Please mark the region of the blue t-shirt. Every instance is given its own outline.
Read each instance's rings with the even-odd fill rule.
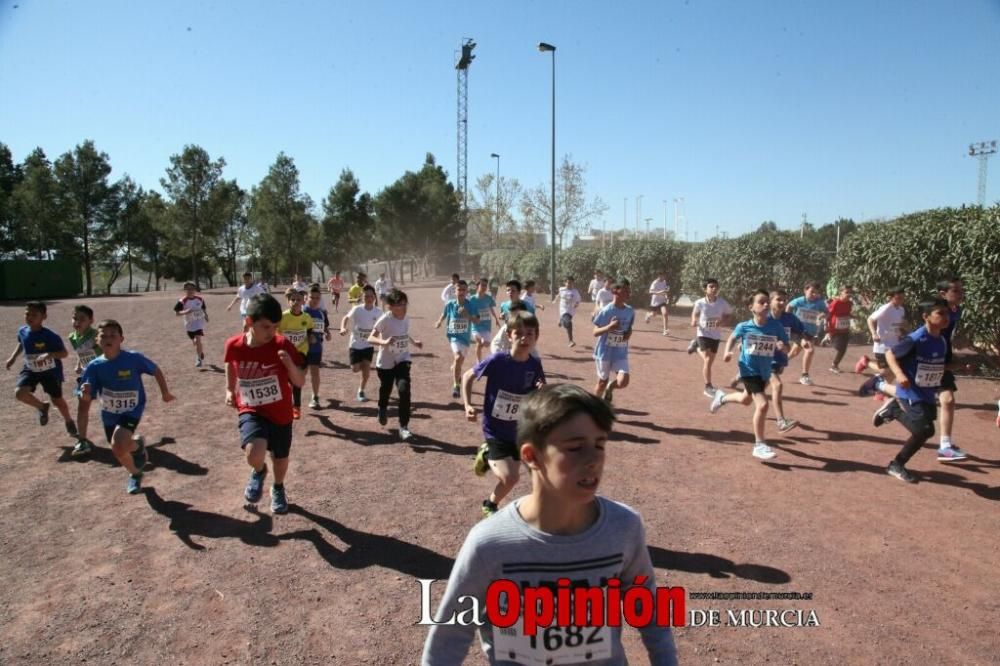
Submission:
[[[488,334],[491,332],[492,318],[492,313],[491,308],[496,307],[496,300],[488,293],[482,296],[476,295],[468,299],[469,307],[471,311],[479,315],[479,321],[473,325],[473,329],[479,333]]]
[[[128,416],[138,419],[142,416],[146,402],[146,396],[141,376],[145,374],[154,375],[158,367],[141,353],[122,349],[117,357],[111,360],[102,355],[93,360],[86,368],[81,379],[81,384],[89,384],[92,398],[100,399],[102,420],[105,425],[114,425],[121,416]]]
[[[17,342],[21,346],[24,357],[24,366],[22,371],[30,374],[55,378],[60,383],[64,378],[61,359],[49,358],[41,362],[37,357],[42,354],[64,351],[65,346],[61,337],[51,330],[43,326],[37,331],[32,331],[28,325],[22,325],[19,329],[17,335]]]
[[[821,298],[811,301],[804,296],[801,296],[790,301],[788,305],[792,308],[795,314],[801,322],[805,333],[812,336],[818,336],[821,331],[817,321],[827,315],[827,307],[825,301]]]
[[[598,337],[594,348],[593,357],[598,360],[612,362],[627,359],[628,355],[628,339],[624,336],[633,329],[634,317],[634,310],[627,304],[619,308],[612,302],[602,308],[593,318],[593,322],[598,328],[608,325],[614,317],[618,319],[618,327]]]
[[[510,313],[511,301],[510,300],[503,302],[500,306],[500,315],[503,320],[507,321],[509,313]],[[517,301],[525,306],[525,310],[535,315],[536,309],[532,303],[522,300]]]
[[[934,404],[944,374],[948,345],[943,333],[936,337],[931,335],[924,325],[904,338],[892,348],[892,352],[910,383],[910,388],[903,388],[897,384],[896,395],[900,399]]]
[[[952,339],[954,332],[961,318],[962,310],[961,306],[955,306],[955,309],[949,308],[949,326],[942,331],[943,336],[946,341],[948,347],[946,359],[946,364],[951,362],[953,350]]]
[[[786,312],[782,312],[779,318],[775,319],[772,314],[769,314],[769,319],[777,321],[782,325],[789,340],[792,333],[802,334],[804,331],[804,326],[797,316],[791,313]],[[782,368],[788,365],[788,357],[786,352],[779,350],[775,350],[774,359],[772,363],[772,367],[777,368]]]
[[[772,373],[772,365],[779,340],[787,345],[789,341],[784,328],[779,321],[769,318],[763,326],[758,326],[752,319],[739,323],[733,331],[732,335],[741,341],[741,350],[738,364],[741,377],[759,377],[767,381]]]
[[[306,306],[302,309],[312,318],[313,324],[313,328],[308,337],[309,346],[308,349],[309,353],[322,352],[325,332],[328,322],[326,312],[322,309]]]
[[[463,344],[467,346],[471,344],[471,328],[472,322],[469,316],[477,313],[472,308],[470,299],[466,299],[464,303],[460,305],[457,299],[452,299],[445,305],[443,313],[446,324],[446,333],[449,340]],[[459,314],[460,307],[464,309],[463,314]]]
[[[517,419],[522,398],[534,390],[539,380],[544,381],[544,374],[540,360],[531,356],[524,362],[516,361],[507,351],[493,354],[476,364],[473,370],[476,378],[487,377],[487,382],[484,394],[482,424],[483,434],[486,439],[496,439],[511,444],[516,444]]]

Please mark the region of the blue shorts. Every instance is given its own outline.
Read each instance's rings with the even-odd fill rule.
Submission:
[[[16,388],[26,388],[33,393],[35,389],[40,383],[44,392],[54,399],[58,399],[62,397],[62,380],[57,378],[55,371],[37,372],[31,372],[25,368],[19,373]]]
[[[274,459],[283,459],[289,456],[292,439],[292,423],[284,425],[276,425],[261,415],[254,413],[240,413],[239,418],[239,425],[241,444],[241,448],[245,448],[252,440],[263,439],[267,441],[267,450],[271,452]]]
[[[320,366],[322,363],[322,347],[318,351],[309,351],[305,356],[305,366]]]
[[[114,431],[119,427],[127,429],[134,434],[142,417],[138,417],[129,415],[111,415],[106,418],[102,412],[102,420],[107,443],[111,443]]]

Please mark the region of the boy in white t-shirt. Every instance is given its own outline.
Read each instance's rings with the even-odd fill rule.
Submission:
[[[520,296],[521,300],[528,304],[530,311],[534,312],[536,309],[544,311],[544,305],[537,303],[535,297],[536,281],[528,279],[524,284],[524,290]]]
[[[243,284],[238,289],[237,294],[225,310],[230,311],[233,306],[238,302],[240,303],[240,318],[245,333],[247,329],[246,322],[246,315],[247,307],[251,299],[258,294],[262,293],[266,293],[265,289],[261,284],[254,281],[252,272],[246,272],[242,274]]]
[[[386,277],[384,272],[379,274],[379,278],[375,282],[375,288],[379,302],[382,308],[386,309],[385,299],[393,287],[391,279]]]
[[[385,426],[387,422],[388,401],[394,384],[397,388],[398,399],[399,436],[402,441],[408,441],[414,436],[408,429],[411,407],[410,376],[411,356],[409,348],[411,344],[418,349],[422,349],[422,342],[410,336],[410,320],[407,315],[408,302],[407,295],[398,289],[393,289],[386,298],[390,312],[382,314],[375,324],[368,341],[379,348],[376,364],[377,371],[380,382],[377,417],[379,424]]]
[[[594,309],[592,315],[596,315],[602,308],[613,301],[614,297],[612,289],[612,285],[613,279],[609,276],[604,278],[603,285],[597,292],[594,298]]]
[[[651,283],[648,291],[651,299],[650,308],[645,317],[645,323],[648,324],[653,315],[658,311],[661,315],[663,324],[662,331],[662,335],[666,337],[669,333],[668,320],[669,293],[670,288],[666,280],[666,273],[662,271],[657,274],[657,279]]]
[[[705,384],[704,393],[707,397],[714,397],[716,390],[712,382],[712,370],[721,338],[721,328],[728,325],[732,310],[730,304],[719,296],[719,284],[716,278],[707,278],[703,283],[705,297],[697,300],[692,310],[691,326],[697,328],[696,338],[690,342],[687,350],[689,354],[697,351],[703,360],[702,372]]]
[[[903,325],[905,318],[905,292],[900,286],[889,290],[889,301],[878,308],[867,318],[867,323],[873,342],[873,360],[866,354],[861,356],[854,369],[856,373],[863,374],[866,369],[870,369],[876,374],[884,377],[891,382],[892,376],[886,358],[886,349],[890,349],[899,342],[903,332]],[[884,399],[884,395],[876,392],[875,399]]]
[[[574,276],[567,276],[563,287],[559,288],[558,295],[560,320],[558,325],[566,330],[570,347],[573,348],[576,344],[573,338],[573,328],[572,319],[578,306],[582,301],[579,291],[574,287]]]
[[[598,270],[599,271],[595,271],[593,279],[590,282],[588,288],[588,293],[589,297],[592,302],[596,301],[597,294],[604,286],[605,278],[603,272]]]
[[[204,359],[202,340],[204,336],[204,328],[209,319],[205,302],[202,296],[197,293],[197,286],[192,282],[186,282],[184,286],[185,296],[178,300],[174,307],[176,316],[184,316],[186,332],[196,351],[195,367],[202,367]]]
[[[352,307],[342,320],[340,326],[340,335],[344,337],[348,332],[347,324],[351,321],[349,351],[349,361],[353,373],[361,373],[360,383],[357,393],[357,402],[366,402],[365,389],[370,376],[370,369],[374,354],[374,349],[368,339],[374,329],[375,324],[383,313],[379,308],[375,307],[376,291],[373,287],[366,285],[363,292],[363,304]]]

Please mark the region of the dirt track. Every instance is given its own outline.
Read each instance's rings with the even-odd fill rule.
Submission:
[[[104,446],[88,462],[72,462],[58,415],[42,430],[29,410],[12,399],[17,366],[7,373],[0,423],[10,435],[0,443],[0,490],[5,500],[0,519],[0,664],[225,664],[408,664],[417,662],[427,629],[419,626],[419,578],[443,579],[491,484],[469,471],[479,434],[450,395],[448,348],[442,331],[434,331],[440,284],[408,287],[415,333],[426,345],[413,363],[416,441],[404,446],[375,423],[373,403],[354,403],[355,378],[346,367],[345,338],[335,338],[325,351],[323,408],[297,422],[287,485],[292,511],[286,516],[247,512],[241,496],[247,470],[239,450],[234,413],[223,405],[222,342],[238,327],[236,315],[223,310],[231,294],[209,294],[208,367],[196,371],[189,342],[172,310],[175,293],[87,299],[99,318],[115,317],[125,325],[126,345],[147,354],[162,367],[179,401],[164,405],[153,382],[141,432],[152,445],[144,495],[125,495],[126,475]],[[768,464],[751,458],[750,410],[729,405],[713,417],[701,392],[699,360],[684,353],[689,331],[684,317],[673,317],[674,337],[661,338],[656,320],[632,336],[632,385],[614,396],[620,420],[600,491],[641,511],[660,584],[682,585],[690,592],[811,592],[812,601],[689,600],[688,609],[729,609],[814,610],[822,626],[797,628],[688,627],[675,630],[682,663],[997,663],[1000,647],[995,621],[1000,614],[1000,433],[993,424],[1000,385],[982,380],[960,378],[955,439],[970,455],[968,463],[946,466],[927,447],[909,463],[923,481],[913,487],[886,476],[884,467],[900,447],[904,431],[896,424],[871,428],[872,400],[856,398],[857,376],[826,374],[830,350],[818,351],[812,388],[788,383],[785,411],[805,425],[780,438],[769,421],[768,435],[779,456]],[[593,385],[593,365],[587,345],[567,349],[554,306],[543,313],[540,349],[549,380]],[[0,306],[0,335],[12,350],[24,306]],[[48,325],[65,337],[74,300],[50,304]],[[626,648],[634,664],[646,661],[636,631],[626,631]],[[734,367],[718,364],[717,385]],[[101,430],[92,414],[92,436]]]

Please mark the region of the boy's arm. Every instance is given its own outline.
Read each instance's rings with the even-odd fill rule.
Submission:
[[[491,313],[494,320],[497,326],[500,326],[500,319],[499,317],[495,306],[491,305],[490,308]]]
[[[639,533],[633,537],[628,531],[623,535],[632,546],[629,558],[622,572],[621,579],[622,592],[633,586],[636,579],[644,579],[642,586],[649,590],[651,599],[657,599],[656,590],[657,586],[656,575],[652,565],[646,541],[645,532],[640,523],[637,527]],[[678,662],[675,642],[669,626],[659,626],[655,623],[650,623],[638,629],[651,666],[677,666]]]
[[[12,365],[17,358],[20,354],[23,346],[19,343],[11,354],[6,362],[6,368],[9,370]]]
[[[867,318],[867,326],[870,333],[874,342],[878,342],[882,339],[877,335],[876,324],[877,320],[874,314]]]
[[[486,590],[493,572],[476,555],[476,545],[467,537],[455,560],[446,588],[434,620],[443,623],[431,625],[425,642],[421,662],[422,666],[443,666],[463,663],[475,636],[477,627],[474,623],[464,626],[460,624],[443,624],[455,613],[468,607],[468,603],[459,603],[459,599],[469,596],[478,598],[480,613],[477,619],[485,622],[485,604]]]
[[[290,383],[299,388],[303,387],[305,383],[305,376],[302,370],[293,362],[291,354],[287,351],[281,348],[277,353],[280,362],[284,365],[289,376]]]
[[[908,388],[910,384],[909,379],[901,367],[895,354],[892,349],[886,349],[886,361],[897,380],[897,384],[901,387]]]
[[[226,393],[225,404],[232,407],[236,407],[234,396],[237,380],[237,376],[234,371],[232,363],[227,362],[225,365],[226,387]]]
[[[696,302],[692,309],[691,318],[691,328],[696,327],[700,311],[699,306]]]
[[[726,344],[723,362],[727,362],[731,361],[733,353],[733,348],[736,343],[738,339],[736,330],[734,329]]]
[[[613,317],[608,324],[604,326],[599,326],[595,325],[594,331],[593,333],[594,337],[599,337],[617,327],[619,323],[618,317]]]
[[[237,296],[233,298],[233,299],[227,307],[226,310],[229,311],[239,300],[240,302],[240,297],[238,294]]]
[[[80,385],[80,394],[78,402],[76,425],[77,423],[77,435],[79,440],[86,440],[89,426],[89,413],[92,400],[91,385],[86,383]]]
[[[471,394],[472,386],[475,380],[475,373],[474,369],[468,369],[463,375],[461,385],[464,404],[467,419],[471,421],[476,421],[476,409],[471,403]]]
[[[153,374],[153,375],[161,393],[162,399],[165,402],[172,402],[175,398],[170,392],[164,374],[158,366]]]
[[[339,332],[341,336],[346,335],[348,332],[346,327],[347,323],[350,318],[350,313],[348,313],[341,320]]]

